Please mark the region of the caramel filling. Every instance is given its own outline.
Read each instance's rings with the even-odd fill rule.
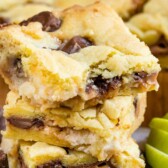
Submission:
[[[125,83],[123,82],[123,78],[126,77],[128,78],[131,77],[130,87],[132,88],[137,87],[141,87],[141,85],[145,87],[145,85],[149,83],[150,84],[156,84],[157,73],[153,73],[149,74],[146,72],[142,71],[140,72],[136,72],[131,75],[125,76],[124,75],[120,77],[118,76],[114,77],[110,79],[106,79],[99,75],[98,77],[90,78],[88,83],[86,87],[86,93],[90,93],[95,92],[99,95],[102,96],[104,96],[110,91],[116,90],[122,88],[120,87],[124,87]]]

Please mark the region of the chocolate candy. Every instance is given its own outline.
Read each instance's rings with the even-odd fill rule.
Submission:
[[[5,18],[0,16],[0,25],[3,24],[8,24],[9,23],[9,19]]]
[[[83,48],[93,45],[93,43],[89,40],[86,38],[80,36],[76,36],[70,39],[70,40],[63,43],[62,44],[59,49],[69,54],[71,54],[77,52],[82,48]]]
[[[5,120],[3,116],[3,111],[1,107],[0,110],[0,131],[5,129]],[[0,143],[1,141],[2,135],[0,133]]]
[[[41,23],[43,27],[42,29],[43,31],[52,32],[60,28],[61,24],[62,21],[54,16],[51,12],[47,11],[45,11],[40,13],[36,15],[35,15],[32,17],[26,20],[21,22],[20,25],[22,26],[26,26],[31,22],[39,22]]]
[[[120,77],[116,77],[109,79],[102,78],[102,76],[97,76],[99,77],[92,78],[90,79],[92,82],[88,84],[86,88],[86,92],[90,92],[93,87],[96,86],[98,90],[98,92],[102,95],[103,95],[109,91],[109,89],[114,89],[114,90],[118,88],[121,84],[122,81]]]
[[[147,72],[141,71],[142,72],[137,72],[133,74],[133,76],[134,80],[138,82],[146,80],[147,76],[148,76]]]
[[[24,71],[23,70],[22,63],[20,58],[16,58],[13,63],[13,73],[17,75],[16,76],[19,78],[21,78],[25,77]]]
[[[33,120],[24,118],[12,117],[11,117],[7,119],[8,122],[16,127],[24,129],[29,129],[34,126],[39,127],[37,128],[44,126],[43,120],[42,122],[40,119],[31,119]]]
[[[9,168],[8,163],[7,156],[1,149],[0,151],[0,168]]]
[[[156,56],[162,56],[160,55],[165,56],[163,55],[167,56],[168,54],[168,41],[163,37],[161,37],[159,41],[155,44],[150,46],[150,47],[152,54],[154,54]]]

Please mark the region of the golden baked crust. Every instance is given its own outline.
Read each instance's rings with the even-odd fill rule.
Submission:
[[[43,15],[48,16],[55,20],[56,27],[47,27],[48,22],[43,23],[43,26],[39,23],[29,20],[21,23],[22,26],[18,25],[12,25],[0,28],[0,43],[1,47],[0,62],[0,71],[12,90],[18,91],[21,96],[31,99],[33,104],[43,107],[41,108],[55,107],[62,102],[65,106],[67,100],[72,99],[72,105],[77,100],[79,104],[84,104],[80,109],[86,108],[85,103],[94,105],[101,102],[102,99],[109,98],[119,95],[126,95],[153,90],[157,90],[158,86],[156,78],[160,68],[155,57],[151,54],[148,48],[134,36],[130,33],[122,21],[113,10],[113,9],[101,3],[97,3],[86,7],[75,6],[62,12],[56,11],[54,13],[44,12],[34,18],[41,18]],[[73,50],[69,50],[74,43]],[[88,103],[91,99],[92,103]],[[50,32],[45,32],[49,30]]]

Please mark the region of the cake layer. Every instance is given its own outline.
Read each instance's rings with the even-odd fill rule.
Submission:
[[[75,6],[61,12],[57,11],[53,12],[43,12],[30,18],[19,25],[11,25],[0,28],[0,43],[1,47],[0,62],[0,69],[1,73],[12,90],[17,91],[24,97],[31,99],[32,103],[43,108],[51,107],[55,107],[61,104],[67,105],[69,100],[72,104],[85,104],[82,106],[92,106],[107,98],[111,98],[117,95],[129,95],[158,89],[157,76],[160,68],[155,57],[150,53],[149,49],[134,36],[130,33],[122,21],[113,10],[113,9],[101,3],[97,3],[86,7]]]
[[[7,99],[7,105],[4,106],[4,115],[7,121],[11,124],[19,128],[28,129],[34,126],[43,125],[54,127],[60,126],[58,127],[63,128],[73,128],[76,130],[87,129],[90,131],[94,132],[99,135],[104,137],[108,137],[111,132],[111,130],[116,128],[123,129],[131,130],[131,134],[141,124],[143,120],[143,116],[146,108],[146,94],[140,94],[136,96],[118,96],[112,99],[108,99],[104,101],[102,105],[98,105],[92,108],[88,108],[84,110],[80,111],[73,111],[69,109],[65,108],[61,108],[51,109],[41,111],[40,108],[37,108],[31,105],[29,101],[23,100],[18,94],[13,92],[9,92]]]
[[[143,168],[144,166],[144,162],[139,157],[139,151],[136,144],[135,143],[132,139],[128,139],[128,141],[127,145],[130,145],[130,148],[123,146],[124,150],[124,152],[113,153],[113,154],[112,158],[108,161],[104,161],[100,162],[95,158],[83,152],[79,152],[72,149],[67,148],[63,148],[56,146],[51,145],[41,142],[32,142],[20,141],[16,142],[11,139],[3,139],[3,143],[2,146],[5,152],[7,153],[9,162],[10,168],[49,168],[53,168],[57,167],[62,168],[128,168],[132,167],[139,168]]]
[[[46,126],[40,129],[39,128],[37,129],[33,128],[25,130],[14,126],[10,124],[7,124],[7,129],[6,131],[3,135],[8,138],[21,139],[28,141],[40,141],[45,142],[49,144],[65,147],[73,148],[79,151],[83,151],[93,156],[98,158],[99,161],[105,160],[110,158],[113,152],[114,151],[121,150],[122,152],[122,145],[126,142],[128,138],[128,134],[122,130],[118,130],[112,131],[112,136],[107,138],[102,138],[96,134],[91,132],[87,130],[76,130],[65,128],[64,129],[49,127]]]
[[[29,102],[19,98],[17,94],[10,92],[7,99],[8,103],[4,108],[4,114],[7,121],[7,127],[4,136],[10,138],[18,139],[22,139],[28,141],[40,141],[55,145],[64,147],[75,148],[80,151],[84,151],[96,157],[100,160],[104,160],[110,157],[112,151],[117,149],[120,144],[124,144],[127,139],[135,129],[139,126],[143,119],[143,115],[145,110],[146,104],[146,98],[145,94],[141,94],[135,97],[131,96],[119,96],[112,99],[106,100],[101,106],[99,105],[93,108],[89,108],[82,111],[72,111],[66,108],[61,108],[53,109],[42,111],[38,108],[31,106]]]

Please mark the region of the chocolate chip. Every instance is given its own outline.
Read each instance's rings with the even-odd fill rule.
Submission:
[[[20,165],[18,166],[21,168],[28,168],[25,163],[20,153],[19,154],[18,158],[19,162]]]
[[[149,46],[151,51],[153,55],[158,56],[165,56],[163,55],[167,56],[168,54],[168,41],[163,37],[161,37],[157,43],[153,45]]]
[[[104,167],[112,168],[116,168],[116,166],[113,166],[110,161],[106,161],[104,162],[100,162],[100,164],[98,164],[98,167],[102,168],[101,167],[103,168]]]
[[[0,151],[0,168],[9,168],[8,163],[7,156],[1,149]]]
[[[18,118],[10,117],[12,118],[7,119],[9,123],[15,126],[16,127],[24,129],[28,129],[32,127],[33,123],[32,125],[32,120],[28,119]]]
[[[34,119],[32,123],[34,124],[32,125],[38,127],[36,128],[44,127],[44,124],[42,120],[35,118],[37,119]]]
[[[135,108],[135,111],[137,109],[137,105],[138,101],[137,97],[135,97],[133,103],[133,104]]]
[[[44,31],[51,32],[52,32],[60,28],[61,24],[62,23],[60,19],[56,18],[52,13],[48,11],[45,11],[40,13],[36,15],[35,15],[27,20],[21,22],[20,25],[26,26],[31,22],[40,22],[43,26],[42,30]]]
[[[0,17],[0,25],[3,24],[8,24],[9,23],[9,19],[8,18]]]
[[[47,163],[37,166],[37,168],[64,168],[62,165],[61,161],[57,160],[55,161],[51,161]]]
[[[82,48],[83,48],[93,45],[93,43],[89,40],[86,38],[80,36],[76,36],[70,39],[70,40],[65,42],[60,46],[59,50],[61,50],[69,54],[71,54],[77,52]]]
[[[67,167],[63,166],[64,165],[60,162],[62,161],[57,160],[55,161],[51,161],[47,163],[37,166],[37,168],[94,168],[96,166],[101,166],[106,165],[106,163],[102,164],[102,162],[96,162],[91,164],[87,164],[72,166],[65,166]]]
[[[102,94],[106,93],[109,89],[109,84],[108,80],[104,79],[100,76],[98,76],[98,77],[94,79],[94,85],[98,87],[100,93]]]
[[[141,72],[135,72],[133,75],[134,80],[137,82],[145,81],[148,75],[148,73],[143,71]]]
[[[115,90],[116,89],[121,85],[121,78],[119,77],[118,76],[110,79],[107,79],[103,78],[100,74],[100,76],[90,79],[92,82],[88,84],[86,88],[86,92],[90,92],[90,90],[94,88],[95,85],[98,89],[98,92],[102,95],[103,95],[109,91],[111,89]]]
[[[13,73],[17,75],[16,76],[19,78],[21,78],[25,77],[25,75],[23,69],[22,63],[20,58],[16,58],[15,60],[14,58],[13,65]]]
[[[157,45],[161,48],[166,48],[168,44],[164,42],[161,42]]]
[[[11,117],[7,119],[8,122],[16,127],[23,129],[29,129],[34,126],[38,127],[36,128],[43,127],[44,125],[43,121],[39,120],[41,119],[31,119],[23,118],[15,117]]]
[[[142,12],[144,6],[147,1],[148,0],[133,0],[134,9],[133,14],[137,14],[141,12]]]
[[[0,131],[5,129],[5,120],[3,116],[3,111],[0,107]],[[0,133],[0,143],[1,141],[2,135]]]
[[[111,79],[109,79],[108,83],[110,84],[110,88],[113,88],[114,90],[118,88],[121,84],[122,80],[121,77],[115,76],[117,77],[115,77]]]

